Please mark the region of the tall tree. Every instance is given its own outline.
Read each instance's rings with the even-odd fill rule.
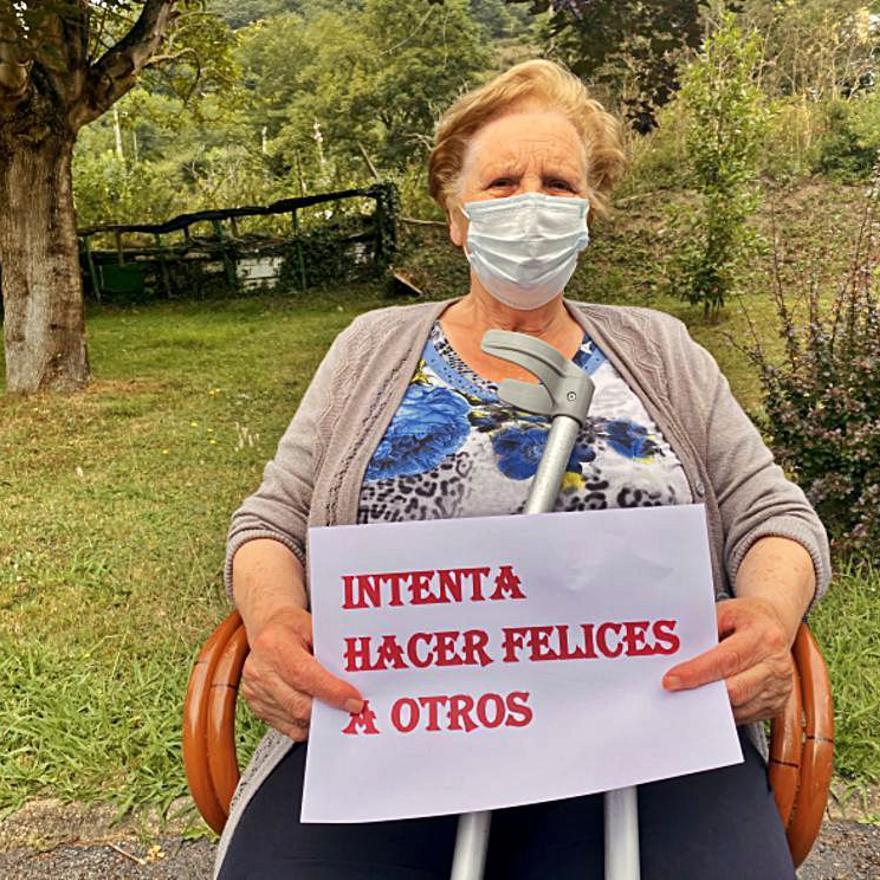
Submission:
[[[878,3],[865,0],[800,0],[796,3],[779,3],[774,0],[743,0],[743,21],[761,33],[765,60],[761,74],[762,86],[768,93],[779,96],[804,95],[815,101],[826,99],[848,99],[876,88],[878,60],[880,56],[880,35],[877,24]]]
[[[210,8],[224,19],[232,28],[237,29],[259,20],[267,20],[275,16],[288,12],[300,12],[301,0],[211,0]]]
[[[531,13],[543,13],[552,7],[553,13],[544,26],[549,55],[563,61],[578,75],[605,86],[636,130],[644,133],[654,127],[656,110],[668,101],[678,86],[676,75],[677,62],[683,53],[698,46],[702,39],[701,0],[552,0],[531,0]],[[740,4],[729,0],[730,8],[738,8]],[[507,0],[515,3],[527,0]]]
[[[302,32],[304,51],[283,70],[283,76],[261,79],[259,92],[284,114],[273,145],[275,153],[292,163],[294,155],[313,156],[337,173],[352,160],[360,172],[364,170],[363,150],[385,171],[402,168],[416,156],[423,157],[438,111],[491,67],[491,56],[484,29],[470,16],[467,0],[406,0],[367,0],[361,13],[325,12],[307,23]],[[252,58],[259,54],[261,67],[279,67],[285,55],[279,29],[255,30],[249,49]],[[263,92],[264,85],[273,87],[270,93]]]
[[[177,20],[188,14],[201,15],[201,4],[185,0],[0,0],[0,279],[2,283],[7,391],[30,392],[43,389],[70,390],[84,386],[89,376],[71,175],[72,151],[80,129],[103,114],[136,83],[139,75],[154,64],[174,62],[195,52],[171,37],[182,29]]]

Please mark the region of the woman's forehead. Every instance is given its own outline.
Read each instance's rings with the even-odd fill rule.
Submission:
[[[502,173],[518,173],[528,168],[538,168],[544,173],[556,173],[568,175],[579,175],[584,173],[585,167],[583,148],[580,144],[566,147],[558,142],[549,143],[544,141],[530,139],[516,143],[499,144],[494,150],[487,144],[481,149],[474,151],[466,165],[466,169],[479,175]]]
[[[494,120],[475,134],[469,146],[464,168],[478,173],[509,172],[536,164],[545,171],[549,170],[571,174],[581,174],[584,170],[585,155],[583,145],[575,128],[565,117],[557,113],[515,114]]]

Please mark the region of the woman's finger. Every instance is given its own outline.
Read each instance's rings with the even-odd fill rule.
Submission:
[[[750,598],[721,601],[715,609],[720,643],[708,651],[670,669],[663,678],[663,686],[670,691],[696,687],[710,682],[728,678],[756,665],[768,657],[776,657],[782,662],[788,657],[789,649],[786,633],[767,602]]]
[[[242,682],[241,693],[256,715],[266,720],[269,713],[280,717],[291,723],[303,722],[307,725],[310,720],[312,703],[311,695],[292,688],[276,675],[271,681],[259,681],[256,685],[250,682]]]
[[[768,660],[729,678],[725,682],[729,698],[735,714],[739,711],[752,713],[757,709],[774,714],[783,709],[792,687],[791,668],[780,667]]]
[[[308,738],[310,726],[308,722],[294,721],[274,713],[269,713],[267,717],[260,717],[267,724],[295,741],[300,742],[304,741]]]
[[[276,695],[276,704],[281,710],[283,715],[292,723],[307,727],[310,721],[312,708],[312,697],[305,693],[289,689]]]
[[[311,695],[332,706],[355,715],[363,709],[363,698],[355,687],[331,674],[310,653],[300,650],[289,658],[289,668],[292,682],[296,689]]]
[[[753,666],[761,660],[763,655],[761,644],[760,631],[752,627],[746,627],[737,631],[709,650],[668,670],[662,681],[663,687],[672,691],[698,687],[713,681],[723,680]]]
[[[787,699],[778,694],[775,698],[767,693],[760,693],[756,698],[734,708],[733,711],[735,723],[739,725],[772,719],[784,711]]]

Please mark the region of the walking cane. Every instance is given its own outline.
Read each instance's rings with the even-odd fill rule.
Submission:
[[[585,420],[595,387],[588,375],[547,343],[526,334],[491,329],[483,337],[480,348],[485,352],[521,366],[540,379],[541,385],[504,379],[497,390],[500,399],[524,411],[550,416],[552,421],[546,444],[524,508],[526,515],[553,511],[560,486],[579,431]],[[605,880],[639,880],[639,851],[636,791],[635,787],[605,793]],[[491,821],[490,810],[460,815],[459,820],[451,880],[481,880],[485,864]]]

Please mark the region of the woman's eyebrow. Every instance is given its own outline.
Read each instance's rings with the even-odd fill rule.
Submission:
[[[542,178],[560,178],[571,181],[576,181],[578,176],[573,170],[555,168],[542,171]],[[486,174],[486,179],[489,180],[499,177],[506,177],[517,178],[521,175],[519,171],[509,169],[495,169]]]

